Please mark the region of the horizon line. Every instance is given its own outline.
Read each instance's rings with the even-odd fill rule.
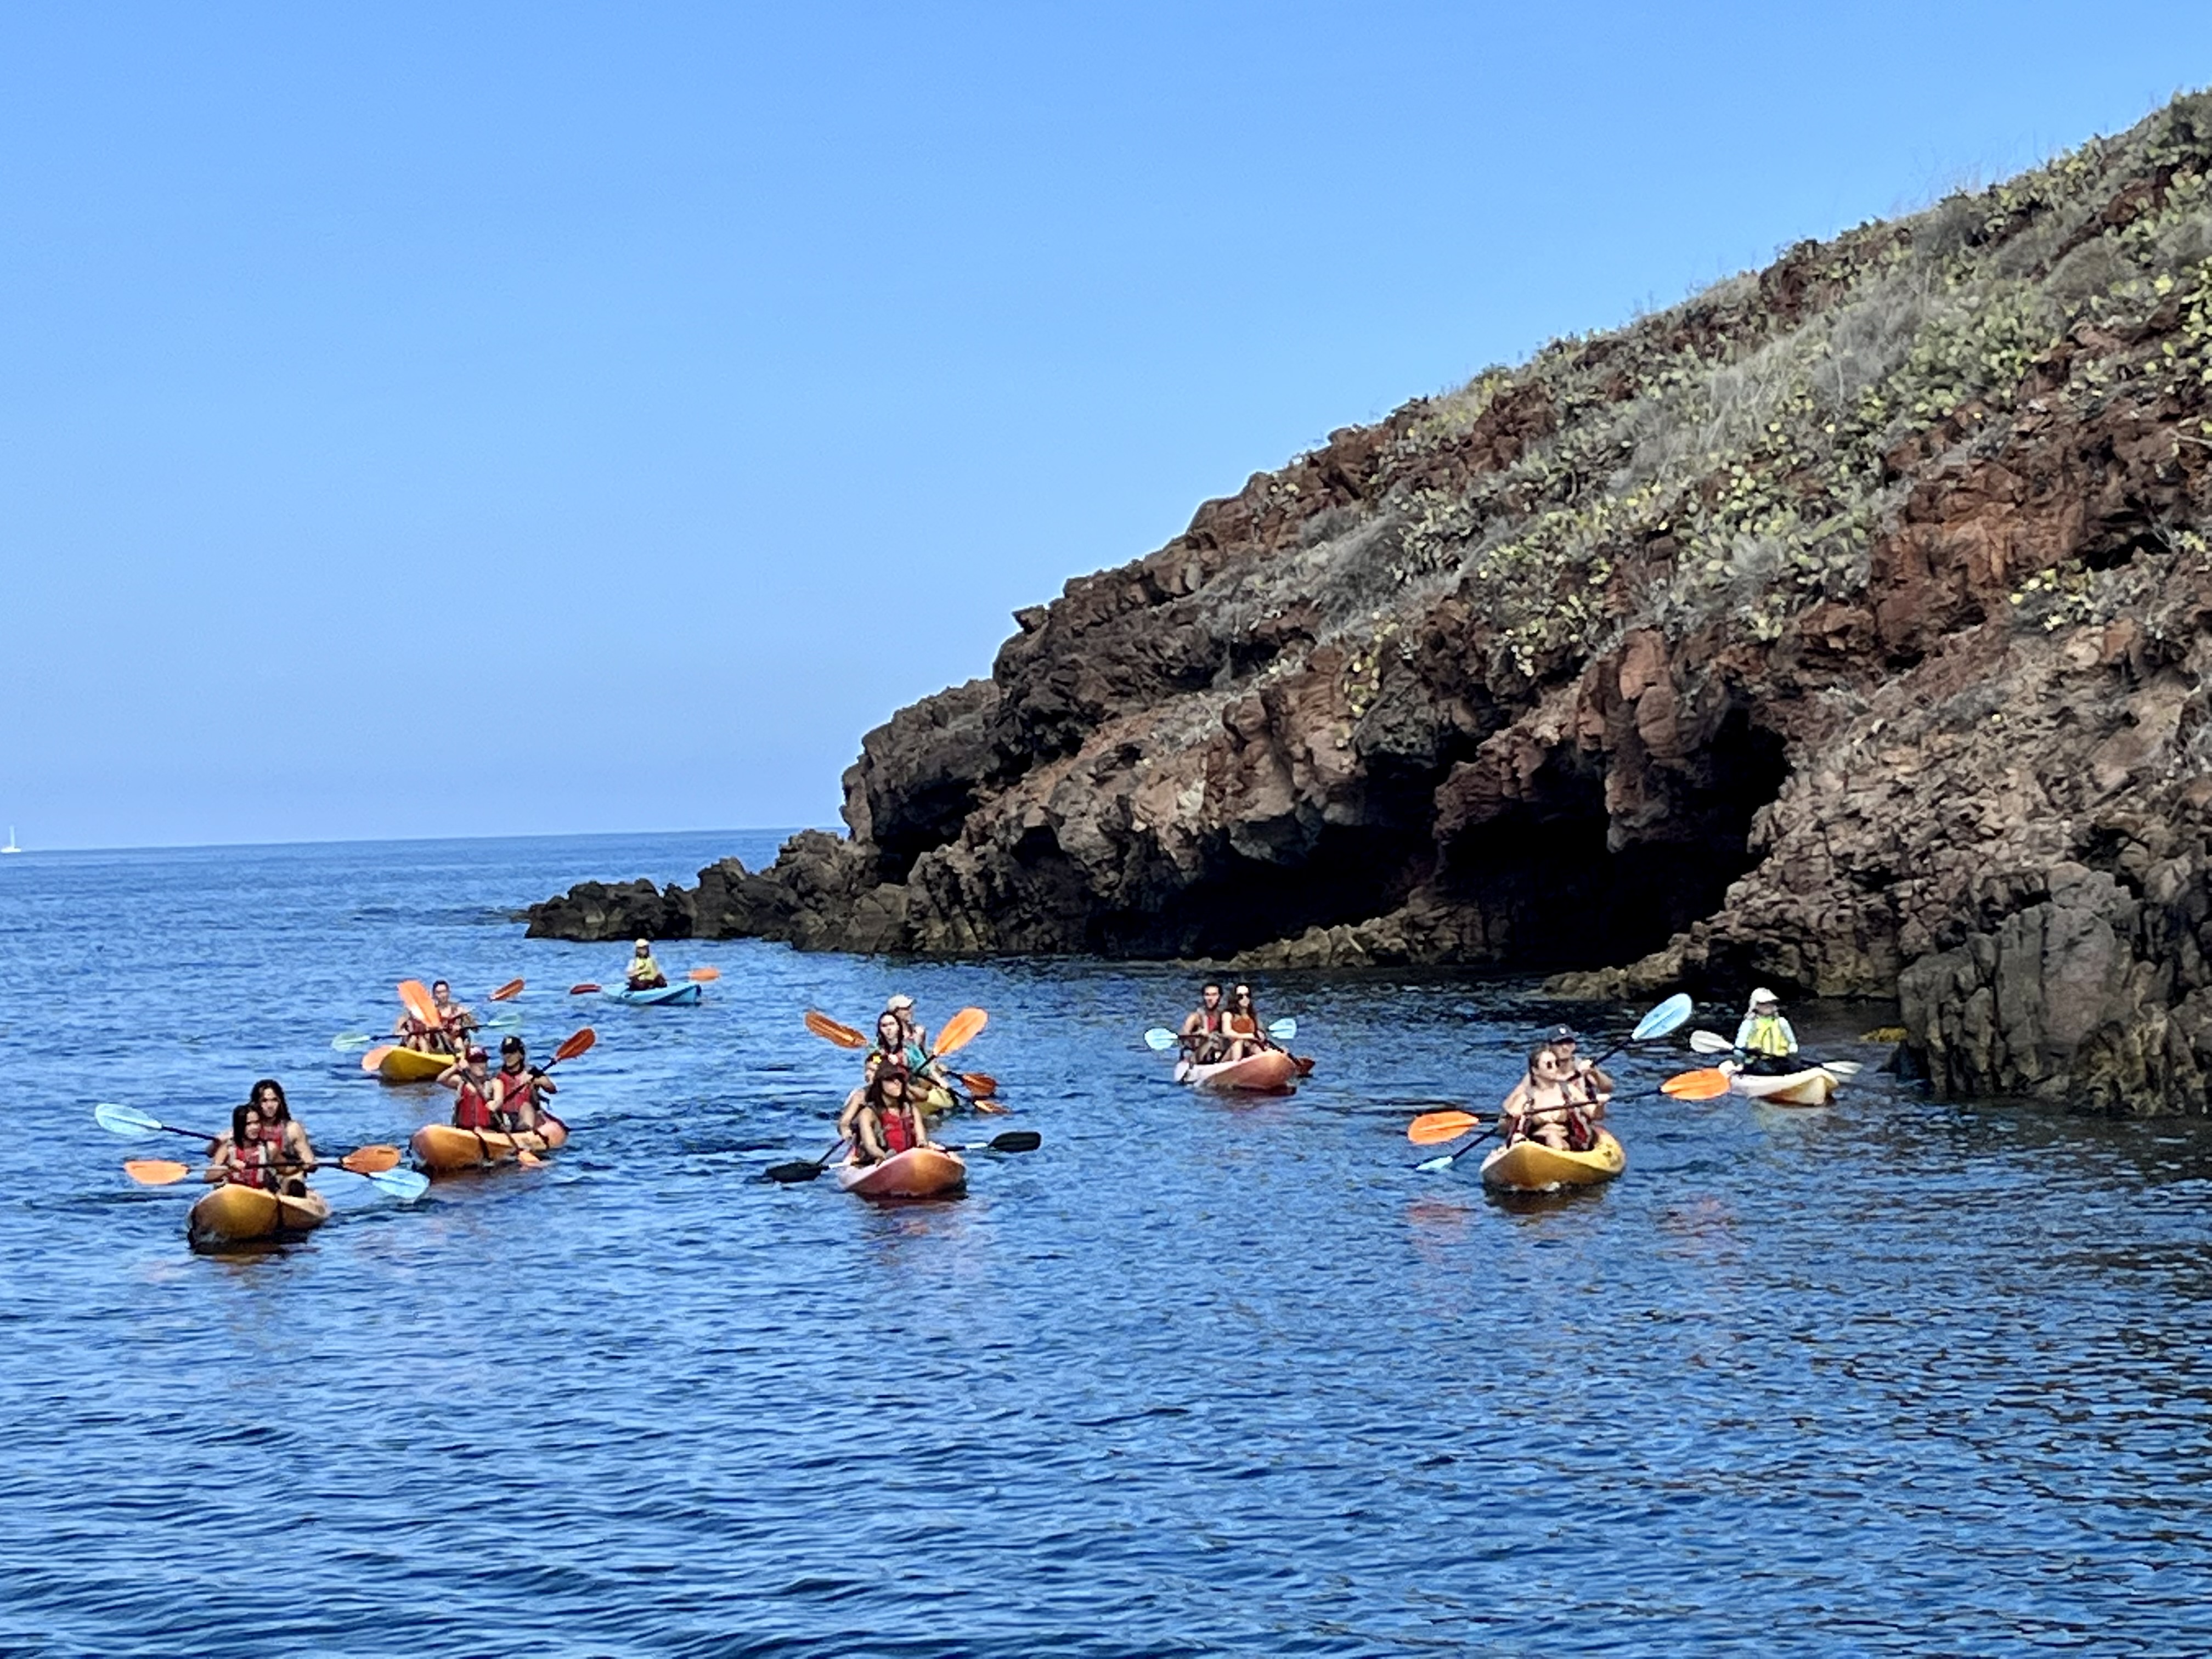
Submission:
[[[843,837],[850,834],[842,825],[799,824],[795,825],[726,826],[667,830],[532,832],[460,836],[342,836],[313,837],[276,841],[222,841],[20,847],[12,856],[21,857],[37,854],[66,854],[210,850],[230,848],[279,848],[308,847],[374,846],[661,836],[774,834],[785,839],[810,829],[823,829]]]

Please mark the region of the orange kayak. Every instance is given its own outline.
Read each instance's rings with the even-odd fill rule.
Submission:
[[[870,1198],[927,1198],[956,1194],[964,1188],[967,1167],[958,1155],[932,1146],[911,1148],[872,1165],[848,1162],[837,1167],[836,1175],[842,1188]]]
[[[197,1250],[219,1249],[228,1246],[299,1237],[323,1224],[331,1212],[327,1201],[312,1190],[299,1197],[234,1183],[227,1182],[212,1188],[191,1206],[186,1229],[188,1242]]]
[[[1281,1050],[1267,1050],[1239,1060],[1196,1066],[1187,1060],[1177,1063],[1175,1074],[1176,1080],[1215,1091],[1290,1092],[1301,1073],[1296,1059]]]
[[[432,1177],[480,1169],[514,1160],[521,1151],[538,1154],[559,1149],[568,1139],[567,1127],[556,1119],[548,1119],[541,1130],[514,1135],[495,1131],[473,1131],[437,1122],[422,1127],[410,1139],[410,1146],[416,1165]]]

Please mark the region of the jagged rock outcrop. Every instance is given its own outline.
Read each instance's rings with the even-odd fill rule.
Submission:
[[[1070,582],[1057,602],[1023,611],[990,676],[919,702],[869,735],[845,785],[849,840],[810,831],[758,874],[725,860],[691,890],[585,884],[532,910],[533,933],[758,934],[813,949],[1232,955],[1278,966],[1455,962],[1564,971],[1562,989],[1604,995],[1686,987],[1899,997],[1911,1041],[1944,1089],[2057,1093],[2100,1109],[2207,1109],[2212,1031],[2212,99],[2198,94],[2018,180],[1814,245],[1620,331],[1554,343],[1527,365],[1413,404],[1200,509],[1188,531],[1144,560]]]

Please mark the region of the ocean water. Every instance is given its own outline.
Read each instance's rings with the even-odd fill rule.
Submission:
[[[1179,1090],[1139,1038],[1188,1006],[1191,975],[1166,967],[1039,960],[927,964],[799,954],[752,943],[667,945],[664,962],[723,970],[699,1008],[636,1011],[565,993],[617,971],[623,949],[524,940],[514,909],[583,875],[681,877],[726,851],[758,863],[774,838],[744,834],[27,855],[0,861],[0,1063],[15,1132],[0,1145],[0,1653],[46,1655],[1201,1655],[1726,1652],[2201,1654],[2212,1648],[2211,1139],[2197,1124],[2106,1124],[2025,1105],[1941,1105],[1871,1071],[1822,1111],[1670,1100],[1652,1089],[1687,1052],[1623,1056],[1613,1122],[1631,1165],[1609,1188],[1543,1201],[1489,1200],[1473,1173],[1416,1174],[1403,1123],[1431,1099],[1495,1103],[1549,1011],[1520,982],[1436,974],[1276,977],[1260,988],[1320,1066],[1296,1097],[1238,1105]],[[446,975],[470,999],[519,974],[534,1051],[589,1022],[599,1046],[560,1073],[573,1143],[545,1168],[441,1183],[411,1206],[337,1172],[319,1177],[337,1212],[309,1239],[258,1255],[195,1256],[182,1237],[193,1188],[134,1188],[122,1158],[191,1154],[187,1140],[106,1135],[90,1113],[112,1099],[194,1129],[219,1123],[255,1076],[276,1075],[323,1146],[402,1139],[447,1097],[379,1084],[329,1040],[390,1020],[397,979]],[[976,1156],[965,1199],[893,1207],[759,1178],[767,1164],[823,1152],[851,1059],[802,1030],[809,1006],[860,1025],[897,989],[935,1023],[964,1003],[992,1015],[968,1062],[1000,1076],[1012,1117],[951,1123],[954,1139],[1033,1127],[1036,1152]],[[1844,1054],[1880,1010],[1807,1009],[1800,1030]],[[1624,1033],[1638,1009],[1587,1011],[1593,1035]]]

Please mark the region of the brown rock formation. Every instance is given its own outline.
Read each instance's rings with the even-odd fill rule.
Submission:
[[[1620,332],[1555,343],[1527,366],[1410,405],[1201,507],[1186,533],[1133,565],[1071,581],[1056,603],[1023,611],[990,676],[922,702],[870,734],[845,783],[849,841],[811,832],[758,875],[726,860],[691,891],[583,885],[532,910],[532,932],[599,939],[647,933],[764,935],[818,949],[1225,955],[1285,966],[1453,961],[1560,970],[1577,993],[1735,992],[1751,976],[1789,991],[1899,996],[1913,1042],[1946,1089],[2054,1092],[2104,1109],[2206,1109],[2212,1060],[2212,100],[2199,95],[2010,184],[1814,246]]]

